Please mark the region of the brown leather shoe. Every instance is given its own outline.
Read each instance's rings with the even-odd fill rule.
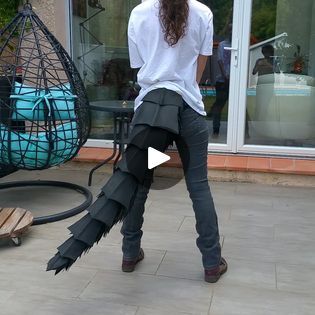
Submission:
[[[228,267],[228,265],[225,259],[222,257],[220,261],[220,262],[219,266],[209,269],[205,269],[205,281],[209,283],[214,283],[218,281],[223,274],[227,271]]]
[[[144,252],[142,248],[141,247],[138,257],[134,260],[124,260],[123,258],[122,265],[122,271],[125,272],[132,272],[134,271],[136,266],[140,261],[144,259]]]

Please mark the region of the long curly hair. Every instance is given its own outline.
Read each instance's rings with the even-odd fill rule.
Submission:
[[[186,29],[189,12],[189,7],[188,0],[160,0],[160,8],[159,13],[160,21],[162,25],[165,36],[165,41],[171,46],[176,45],[181,38],[184,37]]]

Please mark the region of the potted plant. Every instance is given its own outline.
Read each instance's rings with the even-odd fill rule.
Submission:
[[[297,74],[303,74],[304,69],[307,62],[307,56],[302,54],[301,53],[301,49],[300,45],[296,45],[297,50],[296,51],[294,54],[294,58],[292,63],[291,64],[292,69],[292,73]]]

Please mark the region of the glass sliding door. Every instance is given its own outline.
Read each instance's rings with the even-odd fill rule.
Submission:
[[[315,0],[199,0],[211,9],[214,15],[214,53],[209,60],[200,84],[200,88],[204,99],[210,133],[209,150],[220,152],[237,152],[315,156]],[[137,96],[134,72],[130,69],[127,42],[127,28],[130,12],[142,0],[70,0],[72,10],[72,43],[73,57],[83,79],[91,101],[102,100],[131,100]],[[93,113],[91,138],[102,140],[96,142],[104,146],[104,139],[112,139],[112,117],[104,113]]]
[[[245,150],[255,152],[282,152],[286,154],[315,154],[315,113],[315,0],[298,1],[294,0],[253,0],[252,4],[248,66],[243,68],[243,76],[247,76],[246,93],[246,110],[240,110],[240,119],[242,123],[242,128],[238,138],[240,151]]]
[[[91,101],[104,100],[124,100],[134,85],[135,75],[129,66],[129,60],[127,42],[127,28],[129,16],[132,9],[142,1],[140,0],[70,0],[72,9],[72,43],[73,57],[83,79]],[[235,28],[235,24],[239,23],[239,19],[235,19],[235,5],[239,11],[239,0],[201,0],[199,1],[210,7],[214,15],[214,54],[209,60],[200,84],[201,93],[203,94],[210,134],[209,142],[211,143],[210,150],[225,151],[231,151],[232,139],[232,130],[231,125],[236,120],[231,118],[236,102],[233,96],[235,76],[237,65],[231,66],[231,59],[237,55],[238,51],[232,49],[235,36],[238,32]],[[105,113],[92,113],[92,126],[91,139],[111,139],[112,131],[111,116]],[[92,145],[98,144],[101,146],[105,143],[98,141],[88,143]],[[137,95],[130,95],[131,99]]]
[[[133,89],[134,74],[129,65],[129,60],[127,40],[127,28],[129,16],[132,9],[142,1],[140,0],[71,0],[72,12],[72,40],[73,58],[77,66],[85,85],[89,98],[91,102],[101,100],[131,100],[136,96],[132,93]],[[92,112],[92,128],[90,138],[95,139],[112,139],[112,115],[100,112]]]

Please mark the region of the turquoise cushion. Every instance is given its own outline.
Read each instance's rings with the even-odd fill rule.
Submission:
[[[11,154],[11,163],[10,162],[8,157],[9,155],[8,149],[9,133],[8,129],[4,125],[0,125],[0,138],[1,142],[0,149],[1,154],[0,158],[0,163],[6,164],[10,164],[16,167],[33,169],[42,167],[46,165],[48,157],[49,144],[46,138],[45,133],[39,133],[37,137],[32,135],[23,133],[19,133],[12,131],[10,132]]]
[[[39,114],[43,113],[44,108],[44,104],[42,103],[38,106],[36,110],[33,111],[33,106],[34,108],[35,102],[32,100],[27,100],[17,99],[16,103],[15,112],[13,112],[12,117],[13,120],[43,120],[43,114],[41,115]],[[26,85],[23,85],[17,82],[15,82],[15,94],[20,96],[24,95],[27,99],[29,97],[31,98],[35,96],[40,96],[43,94],[38,90],[37,90]]]
[[[35,89],[29,86],[15,82],[15,95],[11,96],[11,98],[16,99],[15,110],[12,116],[12,120],[20,120],[41,121],[45,121],[44,111],[45,107],[49,112],[49,110],[43,97],[47,95],[50,106],[56,120],[69,120],[75,118],[75,97],[71,92],[69,83],[50,88],[48,94],[42,89]],[[38,102],[37,106],[34,105]]]
[[[11,163],[9,162],[8,153],[9,155],[8,149],[9,133],[8,128],[4,125],[0,123],[0,163],[5,164],[10,164],[16,167],[21,168],[34,169],[46,166],[49,155],[48,154],[50,147],[45,132],[41,132],[36,136],[25,133],[20,133],[13,131],[10,132],[11,140],[10,138],[11,148]],[[79,144],[76,122],[70,122],[58,126],[56,130],[52,132],[52,145],[50,159],[48,164],[49,166],[58,165],[69,159],[71,159],[76,152]]]
[[[52,152],[50,163],[52,165],[58,165],[64,162],[64,161],[72,158],[78,149],[79,144],[77,128],[76,122],[70,122],[57,127],[57,133],[53,133],[54,148]]]

